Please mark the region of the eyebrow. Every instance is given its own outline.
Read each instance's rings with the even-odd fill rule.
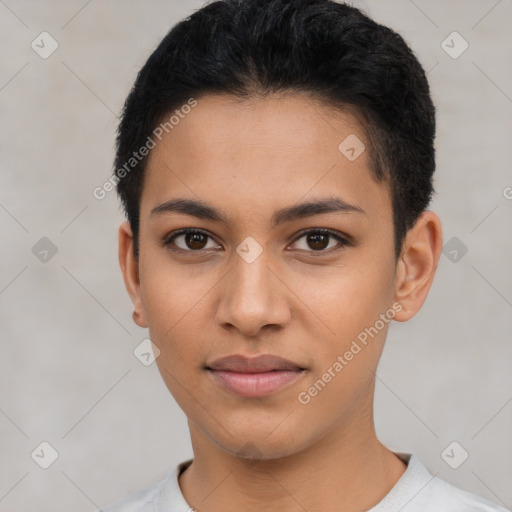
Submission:
[[[287,222],[311,216],[327,213],[339,212],[344,213],[360,213],[365,214],[364,210],[358,206],[347,202],[338,197],[328,197],[323,199],[308,201],[278,210],[273,215],[271,221],[272,228]],[[225,223],[228,223],[228,217],[224,211],[213,207],[200,200],[196,200],[183,198],[176,198],[157,205],[151,211],[150,216],[177,213],[193,216],[202,219]]]

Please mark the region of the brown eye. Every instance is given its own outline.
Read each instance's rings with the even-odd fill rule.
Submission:
[[[184,236],[185,243],[189,248],[194,249],[203,249],[205,245],[208,237],[201,233],[188,233],[182,236]]]
[[[315,252],[328,253],[332,250],[340,249],[351,244],[350,242],[339,234],[330,230],[324,229],[311,229],[311,230],[304,232],[299,236],[293,244],[298,246],[294,248],[310,252]],[[304,240],[304,243],[299,241]]]
[[[182,230],[165,239],[162,244],[171,250],[187,252],[199,252],[205,249],[219,248],[219,246],[213,242],[213,240],[210,235],[202,231],[194,230]],[[212,245],[208,246],[209,240]]]
[[[307,242],[310,248],[317,250],[323,250],[328,246],[330,235],[322,234],[307,234]]]

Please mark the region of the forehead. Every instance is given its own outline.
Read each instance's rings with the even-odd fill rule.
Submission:
[[[348,111],[342,112],[303,94],[294,94],[242,100],[226,95],[205,96],[197,100],[197,105],[186,114],[182,114],[178,123],[173,125],[151,151],[147,165],[141,204],[141,218],[158,204],[175,197],[187,197],[206,200],[228,212],[231,206],[239,215],[243,212],[267,216],[269,210],[306,199],[310,196],[340,195],[347,202],[361,206],[364,202],[369,209],[384,215],[392,211],[387,186],[376,182],[370,170],[370,157],[364,128],[356,116]]]

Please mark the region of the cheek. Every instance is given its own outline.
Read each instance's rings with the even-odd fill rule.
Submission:
[[[349,313],[343,314],[335,325],[336,335],[324,335],[316,340],[314,365],[310,375],[300,388],[296,399],[307,423],[311,421],[316,424],[319,418],[324,418],[323,423],[327,425],[334,425],[346,420],[360,404],[371,403],[374,377],[383,348],[389,322],[383,322],[377,314],[375,319],[366,321],[368,311],[357,311],[353,310]],[[371,416],[371,408],[366,411]]]
[[[396,312],[392,309],[393,285],[390,263],[382,259],[371,264],[360,257],[360,261],[336,269],[320,279],[320,274],[297,280],[297,294],[308,307],[311,323],[304,328],[311,333],[308,337],[314,345],[312,352],[314,369],[308,381],[309,386],[318,381],[318,386],[310,391],[314,397],[316,392],[324,397],[319,400],[315,400],[319,408],[332,406],[331,400],[343,403],[344,397],[359,393],[372,379],[382,351],[388,327]],[[302,389],[309,395],[307,387]]]
[[[141,267],[141,298],[152,341],[159,347],[161,353],[156,363],[174,373],[185,372],[194,362],[197,366],[203,363],[201,356],[205,353],[205,347],[208,343],[208,317],[204,317],[204,310],[207,299],[207,291],[211,288],[204,279],[195,279],[191,277],[178,266],[159,261],[160,258],[154,258],[146,265]]]
[[[294,293],[301,299],[299,306],[305,311],[309,311],[310,317],[315,323],[315,328],[321,336],[333,339],[346,340],[355,336],[363,329],[371,325],[390,307],[393,294],[393,279],[392,264],[381,259],[377,261],[362,257],[358,254],[346,259],[342,265],[334,266],[330,269],[322,268],[311,269],[310,273],[287,277],[293,284]]]
[[[149,322],[150,339],[160,348],[160,353],[156,363],[160,373],[168,389],[176,401],[187,414],[193,414],[194,407],[199,403],[194,397],[197,393],[196,387],[205,362],[205,357],[211,344],[211,339],[208,335],[208,328],[204,316],[199,317],[201,302],[179,294],[167,293],[158,294],[154,292],[150,309]]]
[[[193,312],[194,307],[205,294],[208,288],[204,280],[194,278],[190,268],[172,262],[165,249],[149,247],[141,257],[140,268],[141,298],[149,325],[154,327],[156,332],[160,334],[173,328],[181,320]],[[150,247],[150,242],[146,243]]]

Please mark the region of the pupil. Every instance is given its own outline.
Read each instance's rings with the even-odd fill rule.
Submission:
[[[328,244],[329,235],[325,234],[313,234],[308,236],[308,245],[314,250],[321,250],[326,248]],[[205,236],[200,233],[189,233],[186,237],[186,242],[189,247],[196,249],[200,249],[204,247]]]
[[[325,234],[314,234],[308,236],[308,243],[311,248],[315,250],[325,249],[328,245],[328,241],[329,235]]]
[[[190,233],[186,235],[186,242],[187,244],[190,248],[199,249],[203,248],[204,244],[204,240],[202,240],[203,244],[201,243],[201,239],[206,237],[203,234],[199,233]],[[199,243],[199,246],[195,245]]]

